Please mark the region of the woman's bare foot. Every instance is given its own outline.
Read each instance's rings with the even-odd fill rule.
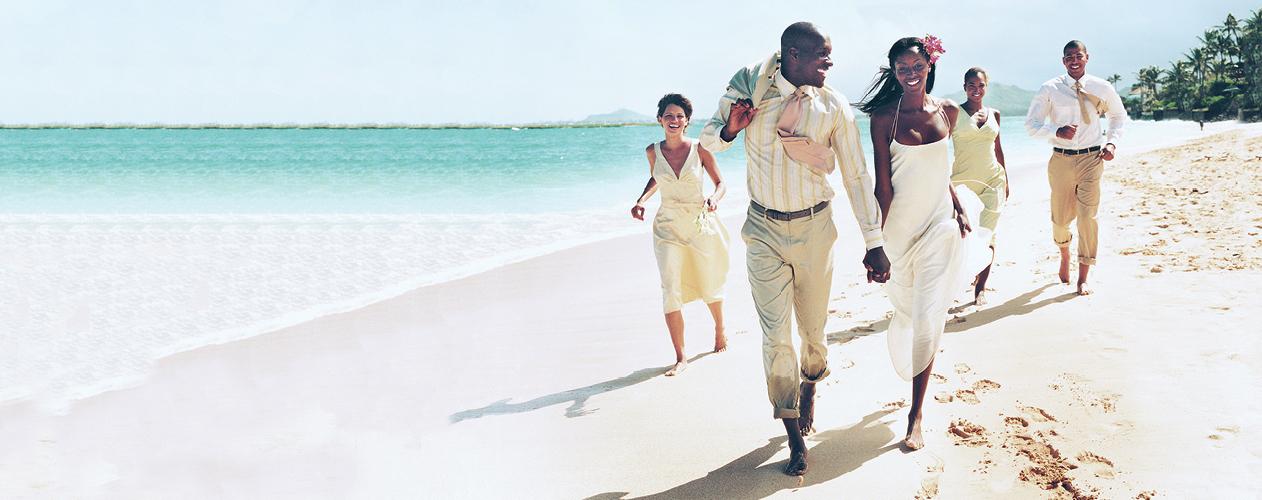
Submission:
[[[975,306],[983,306],[987,304],[987,300],[984,291],[978,291],[975,297]]]
[[[727,347],[727,341],[723,327],[716,327],[714,353],[724,352]]]
[[[814,432],[813,421],[813,403],[815,392],[815,383],[802,382],[801,387],[801,392],[799,404],[799,416],[798,420],[799,430],[802,436],[806,436]]]
[[[669,369],[665,372],[665,376],[674,376],[682,372],[686,369],[688,365],[687,360],[679,360],[673,367]]]
[[[904,447],[912,451],[918,450],[924,447],[924,443],[921,428],[921,419],[918,415],[914,417],[909,415],[909,421],[907,435],[902,443]]]

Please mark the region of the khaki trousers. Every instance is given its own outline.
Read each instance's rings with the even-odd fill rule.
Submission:
[[[747,246],[747,265],[752,294],[763,332],[763,359],[769,398],[774,408],[773,418],[799,418],[800,381],[819,382],[829,374],[824,332],[833,271],[832,248],[837,236],[830,206],[813,215],[786,222],[767,218],[750,208],[742,232],[742,237]],[[791,334],[791,313],[796,317],[802,348],[800,360],[794,351]]]
[[[1081,265],[1096,265],[1098,238],[1097,212],[1100,201],[1100,182],[1103,171],[1103,161],[1095,152],[1071,156],[1054,152],[1048,163],[1048,174],[1051,191],[1050,201],[1053,239],[1058,247],[1067,248],[1072,239],[1069,225],[1077,219],[1078,245],[1078,260]]]

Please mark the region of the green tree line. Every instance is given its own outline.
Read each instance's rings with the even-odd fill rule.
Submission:
[[[1208,120],[1236,117],[1239,110],[1245,110],[1244,114],[1257,119],[1258,109],[1262,102],[1262,8],[1242,21],[1229,13],[1222,24],[1210,27],[1198,39],[1200,46],[1191,49],[1166,67],[1150,66],[1138,70],[1131,94],[1138,94],[1127,99],[1126,105],[1132,114],[1159,117],[1165,114],[1197,112]],[[1121,78],[1118,74],[1108,79],[1114,83]]]

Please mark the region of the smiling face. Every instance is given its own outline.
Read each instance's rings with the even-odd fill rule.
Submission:
[[[831,58],[832,45],[828,37],[820,37],[812,42],[803,42],[800,47],[792,47],[789,56],[785,58],[783,72],[786,78],[792,83],[799,86],[804,85],[818,87],[823,87],[827,72],[833,65]]]
[[[970,103],[977,104],[981,103],[986,94],[988,81],[988,77],[983,73],[975,73],[969,75],[965,80],[963,88],[965,92],[966,98]]]
[[[1070,46],[1065,48],[1063,55],[1062,62],[1070,76],[1076,80],[1081,78],[1085,74],[1085,70],[1089,57],[1085,49],[1077,46]]]
[[[894,60],[894,70],[896,79],[905,94],[926,93],[926,84],[931,67],[928,61],[918,49],[905,51]]]
[[[684,109],[678,105],[674,104],[670,104],[665,107],[662,114],[658,117],[658,121],[662,126],[667,136],[683,134],[688,124],[689,120]]]

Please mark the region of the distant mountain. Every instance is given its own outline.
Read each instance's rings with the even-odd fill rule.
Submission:
[[[985,105],[998,109],[1003,114],[1009,116],[1025,116],[1029,106],[1036,92],[1015,86],[998,83],[991,83],[988,87],[984,101]],[[963,90],[946,95],[945,97],[962,104],[966,99]]]
[[[652,116],[646,115],[627,109],[620,109],[610,113],[591,115],[582,120],[577,123],[654,123],[656,119]]]

